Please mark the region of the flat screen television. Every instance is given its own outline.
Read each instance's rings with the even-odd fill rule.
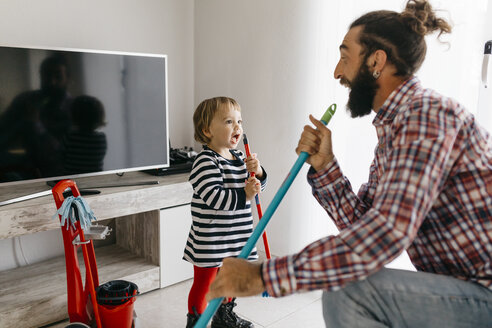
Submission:
[[[0,184],[15,184],[43,180],[49,180],[150,169],[169,166],[168,106],[167,95],[167,56],[163,55],[68,49],[50,49],[1,46],[0,51]]]

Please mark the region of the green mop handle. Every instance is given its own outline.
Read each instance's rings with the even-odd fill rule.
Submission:
[[[252,234],[249,238],[238,257],[239,258],[247,259],[252,250],[261,236],[273,214],[279,205],[298,173],[309,156],[308,152],[301,152],[297,160],[266,210],[262,218],[258,223]],[[195,328],[206,328],[206,326],[221,304],[224,298],[216,298],[210,301],[207,307],[196,323]],[[336,110],[336,104],[331,104],[321,118],[322,123],[326,125],[330,121]]]

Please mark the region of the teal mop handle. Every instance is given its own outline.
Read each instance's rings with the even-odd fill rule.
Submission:
[[[284,181],[277,192],[263,215],[262,219],[258,223],[252,234],[249,238],[238,257],[239,258],[247,259],[259,239],[263,233],[269,221],[297,175],[305,162],[309,156],[309,154],[305,152],[301,152],[298,158]],[[206,328],[206,326],[221,304],[224,298],[215,298],[209,302],[208,306],[202,314],[194,327],[197,328]],[[321,119],[323,124],[327,125],[334,114],[336,110],[336,104],[332,104],[326,111]]]

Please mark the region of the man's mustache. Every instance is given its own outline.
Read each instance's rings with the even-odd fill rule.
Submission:
[[[345,87],[350,88],[351,88],[351,84],[350,81],[345,78],[341,78],[340,80],[340,84]]]

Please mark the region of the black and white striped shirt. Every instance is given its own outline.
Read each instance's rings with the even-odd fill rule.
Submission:
[[[97,172],[102,171],[104,166],[104,160],[107,150],[107,143],[106,136],[103,132],[97,131],[74,131],[69,133],[65,136],[63,141],[64,145],[64,157],[63,161],[65,174],[73,174]]]
[[[191,204],[192,224],[184,252],[183,258],[193,264],[200,267],[215,267],[220,266],[223,259],[227,257],[237,257],[253,231],[253,220],[250,201],[246,201],[246,197],[244,189],[248,174],[244,161],[245,156],[238,150],[229,150],[234,157],[233,161],[226,159],[208,147],[204,147],[194,161],[189,180],[194,190]],[[266,173],[265,170],[261,182],[261,189],[264,190],[266,183]],[[258,258],[255,247],[248,259],[253,260]]]

